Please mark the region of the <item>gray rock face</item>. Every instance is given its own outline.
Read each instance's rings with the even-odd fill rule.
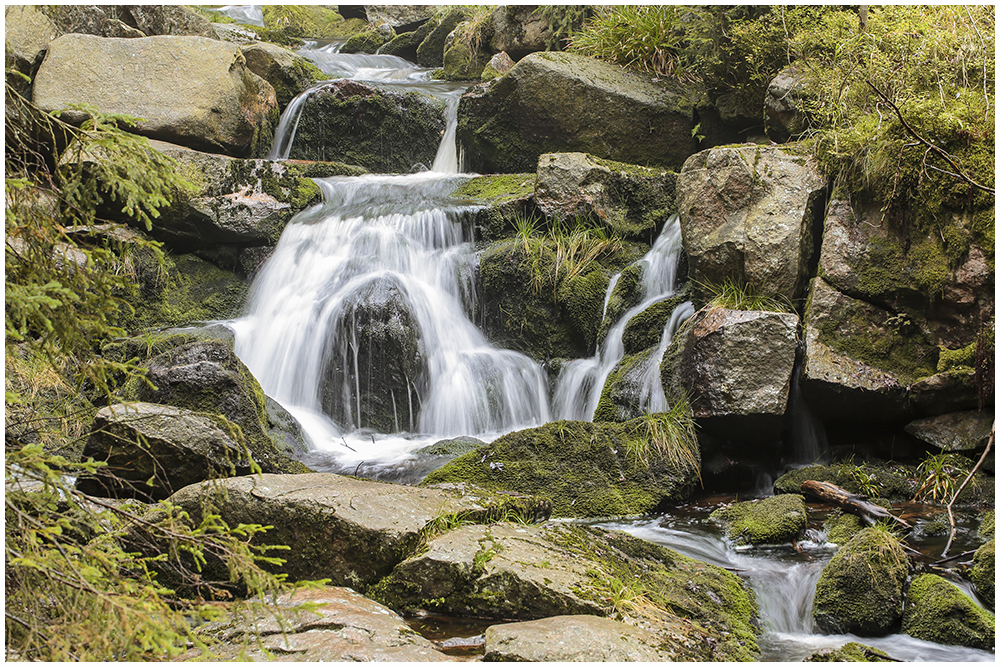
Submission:
[[[537,5],[505,5],[495,8],[491,15],[493,34],[489,44],[494,53],[505,52],[516,62],[532,52],[545,51],[552,34],[545,17],[535,12]]]
[[[137,122],[134,130],[142,135],[202,150],[219,152],[242,157],[262,148],[267,151],[278,115],[274,90],[268,83],[237,62],[237,46],[204,37],[157,36],[138,39],[102,38],[71,33],[52,41],[34,82],[33,102],[45,111],[61,110],[72,104],[83,103],[93,105],[103,112],[126,114],[145,119]],[[74,122],[82,120],[83,114],[72,112],[65,116]]]
[[[295,97],[319,81],[327,78],[312,62],[297,55],[289,49],[264,42],[257,42],[241,48],[246,61],[246,65],[248,69],[272,85],[275,90],[278,108],[283,109]]]
[[[101,496],[134,496],[162,499],[188,485],[212,478],[250,472],[245,455],[217,420],[189,411],[168,406],[145,403],[123,403],[103,408],[96,414],[92,433],[83,451],[83,457],[105,462],[109,465],[94,477],[80,477],[77,486],[85,494]]]
[[[364,5],[365,10],[369,23],[375,25],[387,24],[401,33],[400,28],[412,28],[426,21],[435,13],[436,9],[434,5]]]
[[[203,501],[210,499],[224,520],[231,525],[254,523],[275,526],[261,538],[269,544],[285,544],[292,548],[280,555],[287,561],[279,570],[287,573],[290,580],[330,578],[333,585],[345,585],[362,590],[390,573],[393,567],[411,555],[421,541],[423,533],[436,518],[449,516],[485,517],[494,506],[510,500],[468,488],[429,489],[367,481],[326,473],[313,473],[298,475],[263,475],[231,479],[189,486],[174,494],[170,500],[188,511],[197,522]],[[526,498],[523,505],[530,506],[524,518],[531,520],[538,503]]]
[[[680,328],[664,357],[661,374],[667,396],[675,395],[679,388],[689,393],[693,415],[708,432],[742,441],[749,439],[761,441],[772,440],[778,436],[787,404],[795,354],[798,318],[795,314],[757,311],[739,311],[710,307],[698,312]]]
[[[215,39],[215,33],[208,20],[185,6],[179,5],[123,5],[122,8],[132,20],[126,22],[149,36],[156,35],[200,36]]]
[[[808,265],[820,227],[827,183],[813,158],[795,155],[779,148],[747,145],[709,149],[696,154],[686,161],[677,181],[678,205],[685,249],[689,257],[691,278],[702,283],[720,283],[729,278],[753,286],[761,293],[779,294],[794,300],[800,296],[808,274]]]
[[[975,372],[958,369],[936,374],[922,379],[910,386],[910,398],[912,403],[922,414],[933,415],[978,408],[978,392],[975,385]]]
[[[582,153],[553,153],[539,156],[535,197],[538,207],[547,217],[571,220],[578,217],[590,219],[605,225],[614,233],[649,241],[675,207],[675,174],[666,170],[623,164]]]
[[[989,436],[995,417],[994,412],[962,411],[920,419],[906,425],[905,430],[912,435],[947,452],[958,452],[974,450],[983,445]]]
[[[808,128],[809,118],[803,107],[804,84],[797,67],[793,65],[781,71],[769,84],[764,98],[764,112],[765,130],[769,138],[776,142],[781,143],[795,138]]]
[[[539,527],[504,525],[462,527],[430,541],[427,551],[403,562],[368,594],[398,610],[430,608],[443,613],[498,619],[533,620],[565,615],[621,616],[625,621],[655,633],[666,652],[680,660],[752,660],[758,651],[750,624],[752,603],[738,580],[730,573],[621,533],[600,531],[589,527],[550,523]],[[559,655],[559,648],[553,636],[549,642]],[[555,621],[556,628],[571,622]]]
[[[67,33],[87,34],[104,37],[169,35],[182,36],[199,36],[215,39],[215,34],[208,20],[183,5],[52,5],[44,9],[59,28],[62,34]],[[122,34],[131,31],[130,35]]]
[[[485,632],[485,662],[668,662],[684,659],[681,655],[663,642],[660,636],[651,631],[606,618],[588,615],[570,615],[553,617],[532,621],[491,625]]]
[[[692,133],[695,109],[709,102],[702,88],[669,82],[651,83],[651,76],[625,72],[615,65],[568,53],[548,52],[527,55],[502,77],[466,93],[459,106],[458,138],[473,159],[472,169],[484,173],[535,171],[539,155],[556,152],[582,152],[625,163],[676,168],[698,148]]]
[[[257,646],[250,638],[250,645],[244,648],[246,621],[234,622],[230,620],[210,623],[198,628],[201,634],[220,639],[223,645],[212,646],[223,660],[279,661],[286,662],[447,662],[455,659],[439,651],[433,643],[414,632],[396,613],[348,588],[327,586],[316,590],[304,590],[280,597],[272,607],[276,613],[264,612],[252,622],[260,635],[262,646]],[[314,611],[295,610],[295,606],[306,604],[318,605]]]
[[[514,62],[506,52],[502,51],[494,54],[486,65],[481,75],[482,81],[488,81],[504,74],[514,66]]]
[[[31,77],[41,63],[47,45],[61,33],[47,16],[34,6],[28,5],[7,5],[5,9],[5,66]],[[30,84],[17,77],[5,77],[23,94],[27,94]]]
[[[812,409],[822,418],[848,418],[857,423],[898,423],[913,415],[907,399],[906,385],[908,381],[897,374],[880,369],[853,355],[834,349],[834,345],[846,346],[854,341],[857,347],[840,349],[864,350],[875,342],[888,343],[896,332],[887,322],[892,314],[873,305],[847,297],[828,285],[821,277],[813,281],[804,321],[805,355],[800,381],[804,395]],[[907,351],[901,342],[901,358]],[[885,347],[891,353],[893,348]]]
[[[361,166],[376,173],[409,173],[417,164],[432,165],[445,126],[443,109],[417,93],[402,94],[377,89],[355,81],[341,80],[325,84],[319,92],[312,94],[303,105],[295,141],[288,156],[293,159],[340,161]]]

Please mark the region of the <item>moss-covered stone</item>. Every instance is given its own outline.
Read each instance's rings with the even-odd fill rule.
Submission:
[[[450,195],[457,199],[469,200],[482,205],[473,215],[477,239],[491,242],[510,235],[515,231],[515,220],[529,220],[535,211],[533,197],[536,178],[534,174],[506,174],[498,175],[477,176],[469,180]]]
[[[656,348],[651,348],[638,353],[624,356],[612,370],[606,380],[593,416],[594,422],[623,422],[640,417],[642,413],[640,407],[646,372],[655,364],[660,362],[655,357]]]
[[[644,420],[638,419],[622,424],[601,424],[586,422],[561,421],[509,434],[455,459],[426,477],[422,485],[450,482],[468,482],[486,489],[513,491],[545,497],[552,501],[553,515],[567,517],[598,517],[641,514],[651,511],[663,502],[682,500],[694,490],[698,477],[697,452],[684,450],[684,458],[671,460],[657,453]]]
[[[983,513],[978,531],[979,535],[987,539],[992,539],[995,535],[995,510],[990,510],[990,511]]]
[[[941,644],[958,645],[985,650],[993,650],[996,640],[995,617],[987,611],[979,607],[955,586],[938,575],[922,574],[913,579],[909,587],[906,607],[902,622],[902,632],[916,638]]]
[[[470,81],[479,80],[484,68],[490,59],[491,54],[481,52],[472,48],[469,44],[459,39],[455,39],[445,49],[442,69],[440,78],[451,81]]]
[[[826,541],[841,546],[846,545],[848,541],[863,529],[864,525],[860,518],[855,515],[842,513],[838,511],[826,520],[823,527],[827,534]]]
[[[629,320],[625,327],[622,338],[625,354],[634,354],[651,347],[657,346],[661,341],[664,329],[675,309],[682,303],[687,300],[685,294],[680,294],[653,304]]]
[[[837,485],[851,493],[860,494],[867,493],[858,480],[863,479],[878,492],[878,496],[891,500],[898,501],[911,499],[918,488],[917,479],[918,475],[916,467],[892,463],[880,464],[870,462],[859,465],[851,463],[836,463],[828,465],[816,465],[790,470],[776,480],[773,487],[775,493],[801,493],[801,482],[808,480],[828,482]]]
[[[825,567],[817,583],[812,614],[821,631],[838,634],[852,633],[864,636],[887,634],[897,625],[902,615],[904,586],[909,568],[906,555],[898,541],[888,530],[878,527],[864,529],[842,547]]]
[[[627,311],[641,303],[644,296],[644,289],[642,283],[644,263],[635,263],[622,270],[607,302],[598,337],[598,342],[603,342],[610,328],[622,318]]]
[[[263,5],[262,9],[264,26],[263,30],[254,27],[260,34],[262,40],[281,44],[296,44],[302,39],[336,39],[343,38],[358,31],[360,25],[366,25],[363,21],[357,20],[347,21],[338,13],[328,7],[316,5]]]
[[[341,49],[342,53],[352,54],[359,53],[373,54],[378,52],[379,48],[393,40],[396,36],[395,31],[389,26],[385,24],[385,29],[369,25],[363,30],[351,36],[344,44]]]
[[[995,537],[976,550],[973,560],[973,565],[969,572],[969,578],[975,584],[977,593],[982,601],[988,608],[993,609],[995,604]]]
[[[898,662],[881,650],[855,642],[850,642],[837,649],[826,650],[815,653],[806,658],[803,662]]]
[[[445,125],[442,107],[432,102],[425,96],[413,92],[404,94],[376,89],[356,81],[340,80],[325,85],[323,90],[312,95],[303,106],[294,144],[288,156],[293,159],[343,161],[379,173],[409,173],[418,164],[429,165],[433,163]]]
[[[399,33],[381,48],[380,53],[384,55],[394,55],[413,62],[417,62],[417,50],[426,37],[438,26],[440,19],[433,17],[426,21],[415,30]]]
[[[805,530],[807,519],[805,501],[803,496],[795,494],[784,494],[757,500],[737,503],[715,511],[709,517],[725,526],[727,537],[738,545],[782,544],[795,541],[800,533]]]
[[[416,53],[416,62],[423,67],[441,67],[444,63],[444,54],[445,44],[448,36],[460,23],[468,18],[466,13],[461,9],[455,8],[439,19],[433,19],[436,23],[430,30],[427,35],[417,48]]]

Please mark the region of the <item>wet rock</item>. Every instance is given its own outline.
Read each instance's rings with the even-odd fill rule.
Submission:
[[[482,206],[472,213],[477,238],[492,242],[509,235],[515,231],[513,222],[519,219],[530,219],[535,210],[534,197],[534,190],[536,175],[532,174],[512,174],[477,176],[471,179],[458,188],[451,196],[456,199],[465,199]]]
[[[687,300],[685,294],[679,294],[653,304],[628,320],[622,334],[622,344],[626,354],[634,354],[660,344],[666,327],[678,306]]]
[[[268,43],[258,42],[241,48],[248,69],[272,85],[274,89],[279,110],[283,110],[293,98],[316,83],[329,78],[310,61],[297,55],[289,49]]]
[[[815,653],[806,658],[803,662],[899,662],[882,651],[878,649],[855,642],[850,642],[837,649],[829,649]]]
[[[494,54],[484,68],[480,76],[483,82],[489,81],[503,75],[514,66],[514,62],[506,52],[502,51]]]
[[[411,309],[406,288],[394,277],[379,277],[359,288],[355,294],[346,297],[347,306],[339,314],[338,321],[330,330],[335,332],[328,342],[321,389],[322,410],[338,423],[360,428],[366,427],[384,433],[414,430],[417,423],[416,402],[411,398],[422,390],[427,363],[419,323]]]
[[[264,152],[269,148],[278,116],[274,88],[240,63],[236,46],[204,37],[157,36],[138,39],[99,38],[89,35],[69,34],[52,41],[34,82],[33,102],[44,111],[61,110],[72,104],[90,104],[107,113],[128,114],[142,119],[133,128],[138,134],[202,150],[219,152],[241,157]],[[63,117],[74,123],[82,122],[86,115],[81,112],[65,112]]]
[[[874,305],[848,297],[832,287],[822,277],[812,280],[805,316],[805,356],[800,381],[804,396],[813,410],[822,419],[849,419],[856,424],[903,424],[914,415],[907,398],[906,386],[918,378],[933,374],[934,346],[928,344],[922,333],[904,317],[897,316]]]
[[[823,524],[823,528],[827,535],[826,541],[842,546],[846,543],[864,528],[864,525],[860,518],[852,514],[837,513],[828,518]]]
[[[421,44],[427,37],[439,24],[438,20],[431,18],[412,31],[397,30],[397,35],[391,40],[380,48],[379,53],[385,55],[394,55],[413,62],[417,62],[417,50]]]
[[[781,295],[793,300],[800,296],[809,274],[809,262],[820,233],[828,180],[820,174],[815,159],[783,148],[745,145],[715,148],[695,154],[685,162],[677,181],[678,203],[685,249],[689,257],[691,278],[697,282],[720,284],[727,279],[753,286],[759,293]]]
[[[813,480],[832,483],[852,493],[866,495],[858,479],[865,479],[877,489],[879,496],[895,502],[912,499],[918,487],[916,480],[918,474],[916,467],[890,463],[867,462],[860,465],[849,463],[836,463],[828,465],[815,465],[793,469],[782,475],[773,484],[775,494],[792,494],[801,492],[801,483],[806,480]]]
[[[545,518],[545,504],[537,499],[497,495],[471,488],[430,489],[368,481],[327,473],[312,473],[299,475],[262,475],[229,479],[189,486],[174,494],[170,500],[190,513],[194,522],[199,520],[204,502],[211,501],[213,509],[230,525],[249,523],[275,526],[260,538],[262,543],[288,545],[291,550],[280,553],[286,563],[275,570],[287,573],[289,580],[329,578],[333,584],[363,590],[390,573],[394,566],[412,555],[436,520],[445,524],[449,519],[491,521],[506,516],[532,522],[538,514]]]
[[[669,398],[683,391],[689,393],[693,415],[705,431],[732,440],[765,442],[778,437],[786,408],[795,356],[798,317],[792,313],[731,310],[709,306],[698,312],[679,329],[665,355],[661,369],[665,393]]]
[[[268,422],[265,397],[257,381],[223,340],[201,340],[180,345],[155,356],[144,363],[148,371],[147,376],[154,387],[136,381],[127,392],[142,401],[170,405],[208,414],[220,414],[238,426],[252,457],[264,472],[279,473],[294,473],[309,472],[308,468],[291,457],[283,442],[275,443],[266,433],[265,426]]]
[[[541,13],[537,11],[538,7],[533,5],[503,5],[494,9],[491,15],[492,31],[490,46],[494,53],[506,52],[513,61],[519,61],[528,54],[539,51],[546,51],[553,37],[548,21]]]
[[[546,217],[561,220],[586,219],[606,227],[612,233],[638,240],[652,241],[675,207],[675,190],[676,174],[666,170],[624,164],[582,153],[553,153],[540,156],[538,160],[535,200],[539,209]]]
[[[824,568],[817,583],[812,613],[817,625],[823,632],[837,634],[853,633],[863,636],[883,635],[892,631],[902,617],[904,587],[909,569],[906,555],[899,543],[887,530],[879,528],[866,528],[844,545]]]
[[[382,46],[389,43],[397,36],[391,25],[385,24],[376,25],[370,24],[361,31],[351,36],[341,47],[341,52],[349,54],[361,53],[372,54],[377,53]]]
[[[995,605],[995,539],[991,539],[976,550],[973,560],[973,565],[969,572],[969,577],[975,586],[977,594],[987,608],[994,609]]]
[[[409,173],[418,165],[432,165],[445,125],[442,108],[418,93],[403,94],[380,90],[355,81],[341,80],[326,84],[303,104],[295,141],[288,156],[293,159],[347,162],[378,173]]]
[[[469,18],[463,10],[456,8],[451,11],[437,23],[433,20],[427,24],[434,23],[433,27],[417,48],[416,53],[416,63],[424,67],[441,67],[443,63],[445,45],[448,35],[462,22]]]
[[[970,452],[984,446],[992,428],[995,419],[993,412],[963,411],[920,419],[906,425],[905,430],[916,437],[947,452]]]
[[[686,157],[698,150],[693,134],[695,108],[708,104],[703,88],[671,82],[651,83],[651,75],[623,72],[619,67],[580,55],[558,52],[546,52],[527,55],[502,77],[490,84],[472,89],[462,97],[458,112],[458,137],[472,161],[471,168],[482,173],[534,171],[541,154],[557,152],[583,152],[620,162],[678,168]],[[651,126],[657,129],[652,135],[647,131]]]
[[[808,129],[809,117],[805,110],[804,99],[804,82],[798,66],[792,65],[778,73],[768,86],[764,101],[764,111],[765,131],[771,140],[780,143],[796,138]]]
[[[677,650],[664,643],[660,635],[640,627],[631,626],[618,621],[591,615],[568,615],[514,623],[493,624],[485,632],[485,662],[666,662],[683,660],[685,653]]]
[[[758,653],[752,621],[756,608],[739,579],[730,573],[628,535],[571,524],[551,523],[539,527],[504,525],[462,527],[429,541],[427,551],[403,562],[368,594],[397,610],[431,609],[443,613],[497,619],[533,620],[566,615],[616,616],[657,635],[668,653],[684,660],[753,660]]]
[[[996,637],[995,616],[978,606],[953,584],[935,574],[922,574],[912,580],[907,595],[907,602],[902,621],[902,632],[913,637],[942,644],[966,646],[988,651],[994,648]]]
[[[436,5],[365,5],[365,11],[368,21],[375,25],[387,24],[398,32],[411,31],[426,23],[436,11]]]
[[[654,439],[659,435],[658,428],[670,429],[673,425],[654,418],[642,418],[621,424],[561,421],[508,434],[454,460],[426,477],[422,485],[466,481],[486,489],[539,495],[551,499],[554,515],[565,517],[600,517],[649,513],[663,502],[680,500],[689,496],[697,483],[699,466],[697,448],[681,444],[669,454],[660,451]]]
[[[455,659],[438,650],[434,643],[413,632],[399,615],[348,588],[327,586],[317,589],[307,589],[284,595],[253,619],[233,619],[209,623],[198,628],[199,634],[220,641],[211,648],[223,660],[279,661],[286,662],[447,662]],[[260,646],[245,631],[249,624],[260,635]],[[307,604],[316,606],[312,610],[295,609]],[[200,659],[196,653],[191,658]]]
[[[740,502],[715,511],[710,515],[711,519],[725,526],[727,537],[738,545],[784,544],[797,541],[798,536],[806,529],[807,517],[804,497],[797,494],[784,494],[752,501]]]
[[[83,458],[107,463],[108,467],[99,469],[96,475],[80,477],[76,487],[87,495],[163,499],[185,486],[208,479],[249,473],[249,462],[244,451],[239,448],[222,420],[169,406],[146,403],[125,403],[104,407],[96,413],[91,434],[83,451]]]
[[[484,442],[476,438],[466,436],[450,439],[442,440],[430,446],[419,449],[414,453],[431,456],[449,456],[453,457],[470,452],[485,444]]]
[[[621,271],[618,279],[606,303],[604,315],[598,334],[598,342],[603,342],[612,326],[620,320],[628,310],[640,304],[645,296],[643,282],[645,263],[637,262],[626,267]]]

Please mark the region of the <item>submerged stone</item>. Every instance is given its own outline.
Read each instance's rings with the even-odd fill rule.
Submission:
[[[402,563],[369,593],[396,610],[427,610],[482,618],[528,620],[580,614],[618,618],[656,634],[669,654],[684,660],[755,660],[759,652],[753,624],[756,614],[754,600],[737,576],[718,568],[622,533],[569,524],[551,523],[539,527],[504,525],[462,527],[430,541],[427,551]]]
[[[943,644],[958,645],[985,650],[993,650],[996,641],[995,616],[977,605],[955,586],[938,575],[922,574],[912,580],[907,596],[907,603],[902,622],[902,632],[916,638]]]
[[[709,517],[725,526],[727,537],[737,545],[783,544],[795,541],[806,528],[807,518],[804,496],[796,494],[783,494],[757,500],[737,503],[713,512]]]

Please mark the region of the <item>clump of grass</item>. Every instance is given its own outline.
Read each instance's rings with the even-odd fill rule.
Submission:
[[[666,76],[685,77],[681,55],[685,37],[681,19],[685,8],[673,5],[659,6],[645,6],[623,5],[600,11],[587,21],[581,31],[570,36],[568,49],[627,67]]]
[[[688,400],[683,396],[674,401],[666,413],[646,413],[640,420],[640,431],[637,436],[626,443],[626,452],[635,459],[648,466],[650,457],[654,455],[665,460],[671,465],[681,470],[698,470],[700,479],[700,465],[696,423],[693,418]]]
[[[919,464],[918,469],[921,476],[921,484],[914,496],[915,501],[922,498],[933,502],[937,502],[951,498],[956,488],[957,480],[965,477],[969,472],[957,463],[954,456],[946,453],[931,455]]]
[[[727,278],[721,283],[698,283],[701,288],[711,296],[708,302],[711,306],[733,310],[780,312],[794,312],[794,307],[791,301],[783,295],[763,293],[758,291],[752,284],[740,282],[731,278]]]

